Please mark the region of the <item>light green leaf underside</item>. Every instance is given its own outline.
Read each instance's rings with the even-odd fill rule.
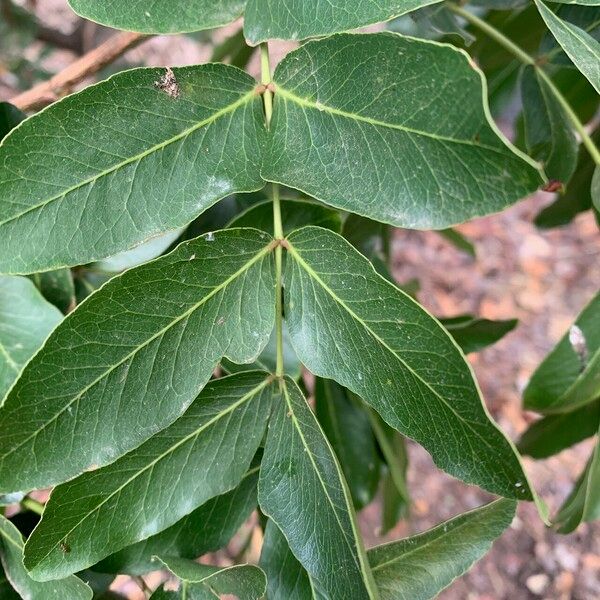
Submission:
[[[544,414],[567,412],[600,398],[600,293],[598,293],[581,312],[575,322],[575,326],[582,332],[585,348],[585,356],[580,355],[569,339],[571,330],[566,332],[558,344],[540,365],[531,378],[524,392],[524,407]]]
[[[560,509],[554,520],[556,526],[561,533],[569,533],[573,531],[583,522],[590,522],[600,519],[600,442],[598,437],[596,444],[589,460],[583,472],[577,481],[573,490]]]
[[[269,520],[266,526],[259,564],[267,576],[267,596],[269,600],[313,600],[312,589],[308,575],[300,563],[292,553],[285,537],[273,521]]]
[[[270,141],[265,152],[262,169],[263,177],[298,189],[330,205],[398,226],[413,228],[444,228],[467,219],[501,210],[537,188],[542,179],[533,164],[502,138],[491,120],[486,104],[483,77],[465,54],[448,45],[404,37],[390,33],[358,35],[347,34],[308,43],[285,57],[275,71],[276,94]]]
[[[294,381],[285,378],[282,384],[281,395],[274,400],[273,413],[270,420],[259,482],[259,503],[262,511],[273,520],[285,536],[293,553],[310,575],[316,586],[326,597],[352,599],[376,598],[369,569],[351,505],[350,495],[335,456],[311,410]]]
[[[274,279],[271,240],[267,234],[251,229],[227,229],[183,243],[170,254],[113,278],[69,315],[52,334],[40,352],[30,362],[10,392],[0,412],[0,490],[10,492],[43,487],[69,479],[89,468],[106,465],[179,418],[208,380],[223,355],[238,363],[254,362],[270,337],[274,322]]]
[[[589,6],[600,6],[600,0],[550,0],[550,2],[555,3],[574,5]]]
[[[523,105],[524,132],[526,145],[530,155],[543,164],[546,175],[550,178],[566,184],[574,173],[577,164],[578,152],[578,143],[567,115],[544,79],[540,76],[538,68],[530,65],[523,68],[521,76],[521,97]]]
[[[24,563],[35,579],[45,580],[80,571],[112,553],[164,530],[208,500],[232,489],[241,481],[263,437],[273,395],[272,380],[261,373],[245,373],[210,382],[182,417],[136,449],[104,468],[84,474],[74,480],[55,488],[45,508],[43,517],[26,543]],[[66,554],[60,544],[66,544],[70,551]]]
[[[539,0],[534,0],[544,21],[565,52],[584,76],[589,80],[599,94],[600,92],[600,43],[585,31],[569,22],[561,19]]]
[[[19,592],[20,596],[29,600],[91,600],[93,595],[91,588],[75,576],[70,576],[66,578],[42,583],[35,581],[29,576],[22,563],[23,545],[23,539],[19,531],[8,519],[0,514],[0,557],[6,576],[13,588]]]
[[[510,524],[514,516],[516,503],[510,500],[502,499],[459,516],[419,535],[373,548],[367,553],[382,600],[427,600],[435,597],[455,579],[467,571],[471,565],[487,553],[493,542]]]
[[[193,559],[208,552],[214,552],[226,545],[257,505],[257,488],[259,466],[253,466],[244,476],[241,482],[234,490],[213,498],[167,529],[145,540],[127,547],[108,557],[93,567],[95,571],[106,573],[125,573],[133,575],[140,575],[157,569],[153,556],[158,555]]]
[[[259,176],[260,145],[264,129],[260,97],[253,92],[256,83],[247,73],[221,63],[173,69],[181,92],[175,99],[154,84],[166,74],[164,69],[137,69],[123,72],[54,104],[22,123],[5,138],[0,146],[0,272],[27,273],[92,262],[120,252],[167,231],[185,225],[218,200],[232,192],[259,190],[263,183]]]
[[[377,410],[388,424],[417,441],[429,451],[439,467],[466,482],[476,484],[494,493],[521,499],[531,498],[531,492],[514,448],[493,422],[486,410],[468,364],[455,343],[441,325],[411,298],[376,273],[366,259],[341,237],[324,229],[307,227],[288,236],[285,273],[285,315],[292,343],[300,359],[312,373],[337,381],[357,394]]]
[[[154,0],[150,2],[143,0],[130,0],[115,3],[111,0],[68,0],[70,6],[79,16],[113,28],[146,33],[158,33],[169,34],[204,30],[224,25],[233,21],[241,15],[245,4],[245,0]]]
[[[298,40],[341,32],[392,19],[398,16],[439,1],[440,0],[249,0],[246,6],[244,28],[246,39],[253,45],[271,39]]]
[[[61,312],[45,300],[32,282],[25,278],[13,276],[0,276],[0,404],[24,365],[38,349],[51,331],[62,319]]]
[[[260,600],[266,591],[267,581],[264,572],[258,567],[251,565],[235,565],[228,567],[218,567],[196,563],[185,559],[168,557],[156,557],[160,562],[172,573],[181,580],[191,584],[193,588],[197,585],[204,585],[217,596],[221,594],[230,594],[241,600]]]

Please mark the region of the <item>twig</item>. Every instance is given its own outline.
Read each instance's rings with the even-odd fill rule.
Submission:
[[[149,37],[142,34],[129,32],[120,32],[109,39],[77,60],[47,81],[35,86],[31,89],[12,98],[10,102],[23,111],[27,111],[42,108],[55,101],[61,96],[69,92],[74,85],[85,78],[95,73],[118,58],[128,50]]]

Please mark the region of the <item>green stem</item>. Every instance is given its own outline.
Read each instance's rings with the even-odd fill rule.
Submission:
[[[280,243],[275,249],[276,291],[276,375],[281,378],[284,374],[283,339],[283,297],[282,274],[282,247]],[[274,236],[275,240],[283,240],[283,232],[279,188],[279,184],[273,183],[271,189],[273,208]],[[272,83],[268,47],[267,43],[262,43],[261,48],[261,83],[266,86]],[[269,129],[273,112],[273,95],[271,90],[267,88],[263,94],[266,127]]]
[[[44,510],[44,505],[30,497],[25,497],[20,503],[22,508],[29,510],[39,515],[42,515]]]
[[[535,58],[528,54],[515,44],[501,32],[485,21],[481,19],[472,13],[453,3],[449,2],[447,5],[449,9],[485,33],[512,54],[525,65],[529,65],[535,68],[567,115],[573,126],[579,134],[583,143],[596,164],[600,164],[600,152],[594,143],[584,126],[560,91],[552,81],[551,79],[538,63]]]

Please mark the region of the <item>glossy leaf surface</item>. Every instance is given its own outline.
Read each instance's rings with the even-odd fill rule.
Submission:
[[[427,600],[435,597],[456,578],[465,572],[490,549],[492,543],[511,524],[515,511],[515,501],[502,499],[459,516],[419,535],[373,548],[367,552],[380,594],[381,600]]]
[[[13,388],[0,412],[0,489],[7,492],[38,488],[69,479],[85,470],[108,464],[178,418],[201,390],[224,355],[238,363],[253,362],[267,342],[274,324],[274,285],[270,237],[256,230],[230,229],[183,243],[171,254],[117,276],[89,298],[61,323]]]
[[[259,189],[263,184],[259,176],[260,141],[264,128],[260,97],[254,93],[255,80],[235,67],[214,64],[173,69],[179,95],[175,97],[155,85],[165,76],[165,69],[142,68],[123,72],[56,103],[27,120],[5,138],[0,146],[0,271],[14,273],[42,271],[94,261],[127,249],[167,231],[185,225],[218,200],[233,192]]]
[[[156,569],[156,563],[152,558],[157,555],[194,559],[208,552],[213,552],[226,545],[257,505],[258,466],[253,466],[243,477],[241,482],[234,490],[213,498],[167,529],[138,543],[128,546],[103,560],[93,567],[96,571],[112,573],[126,573],[134,575],[140,575]]]
[[[167,528],[208,500],[235,487],[243,477],[262,439],[271,405],[272,389],[271,379],[260,373],[246,373],[210,382],[182,417],[136,449],[104,468],[84,474],[72,481],[55,488],[45,508],[42,519],[28,540],[25,551],[25,565],[34,577],[43,580],[76,572],[93,564],[115,551],[153,535]]]
[[[485,102],[482,75],[464,54],[451,46],[404,37],[389,33],[361,35],[343,35],[308,43],[285,57],[275,71],[276,94],[271,139],[264,157],[262,172],[264,178],[296,188],[330,205],[394,225],[411,228],[444,228],[467,219],[501,210],[537,188],[542,179],[535,167],[500,135],[490,118]],[[423,107],[423,98],[430,99]]]
[[[32,282],[25,278],[13,276],[0,276],[0,405],[7,392],[25,364],[40,347],[48,335],[62,319],[60,311],[46,301],[41,295]]]
[[[593,298],[576,319],[575,323],[541,364],[532,376],[524,393],[524,407],[544,414],[570,411],[593,401],[600,397],[600,293]]]
[[[261,509],[283,532],[293,553],[308,572],[318,589],[327,597],[351,599],[373,598],[371,576],[353,512],[350,495],[337,460],[313,413],[295,383],[285,378],[280,397],[275,399],[261,468],[259,484],[259,502]]]
[[[203,30],[224,25],[238,18],[242,13],[245,0],[155,0],[150,3],[140,0],[131,0],[116,3],[110,0],[68,0],[70,6],[78,15],[109,27],[146,33],[161,33],[168,34]]]
[[[600,43],[585,31],[569,22],[561,19],[539,0],[535,0],[538,9],[548,27],[565,52],[581,72],[590,82],[600,94]]]
[[[0,515],[0,558],[7,578],[13,588],[19,592],[21,598],[29,600],[80,600],[91,600],[93,595],[90,587],[74,576],[47,582],[37,582],[30,577],[23,565],[23,539],[17,528],[4,516]]]
[[[244,29],[246,37],[250,43],[254,45],[269,39],[298,40],[341,32],[371,24],[392,19],[398,16],[425,6],[438,2],[439,0],[262,0],[249,0],[246,8]]]
[[[531,493],[517,455],[513,447],[493,422],[486,411],[471,371],[459,349],[442,326],[411,298],[377,274],[369,263],[340,236],[319,228],[307,227],[289,235],[285,275],[286,287],[286,318],[292,342],[300,359],[311,372],[323,377],[334,379],[357,394],[377,410],[388,424],[417,441],[431,453],[437,465],[456,477],[507,497],[531,498]]]

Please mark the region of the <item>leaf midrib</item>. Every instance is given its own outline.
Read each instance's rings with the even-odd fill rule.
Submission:
[[[197,303],[192,306],[178,317],[134,349],[104,372],[74,396],[72,400],[69,402],[49,420],[47,421],[39,428],[6,453],[0,456],[0,462],[15,452],[30,440],[36,437],[40,432],[44,430],[57,419],[85,394],[113,371],[132,358],[140,351],[166,332],[172,327],[182,320],[188,317],[201,306],[222,290],[226,288],[229,284],[246,271],[253,265],[271,252],[274,247],[274,242],[271,242],[266,246],[250,260],[224,281],[214,288],[204,297]]]
[[[253,89],[233,103],[217,111],[207,118],[199,122],[168,139],[126,159],[66,189],[55,195],[29,207],[19,213],[12,215],[3,221],[0,221],[0,227],[5,225],[31,212],[42,208],[55,201],[63,198],[72,192],[98,180],[132,163],[142,159],[151,154],[177,141],[186,137],[195,131],[207,125],[211,124],[220,118],[234,111],[256,97],[256,92]]]
[[[65,540],[89,517],[96,512],[107,502],[113,497],[118,494],[136,479],[149,469],[153,468],[157,464],[167,456],[172,453],[178,448],[191,440],[198,437],[202,432],[210,427],[258,394],[268,385],[272,383],[272,376],[268,376],[261,383],[257,385],[239,399],[225,409],[215,415],[202,425],[176,442],[129,478],[124,483],[114,490],[97,505],[80,519],[60,540]],[[60,541],[51,546],[47,553],[36,562],[37,566],[43,561],[60,545]]]
[[[349,112],[318,102],[297,95],[278,85],[276,88],[276,95],[297,104],[303,108],[307,108],[352,120],[365,123],[377,127],[381,127],[401,131],[405,133],[429,138],[440,142],[467,145],[476,148],[480,148],[495,152],[499,154],[506,155],[505,148],[498,146],[492,146],[471,140],[453,138],[432,133],[402,125],[394,124],[358,114]]]
[[[6,362],[18,375],[19,371],[19,368],[15,361],[12,358],[6,349],[4,345],[0,342],[0,355],[4,357],[6,361]]]

